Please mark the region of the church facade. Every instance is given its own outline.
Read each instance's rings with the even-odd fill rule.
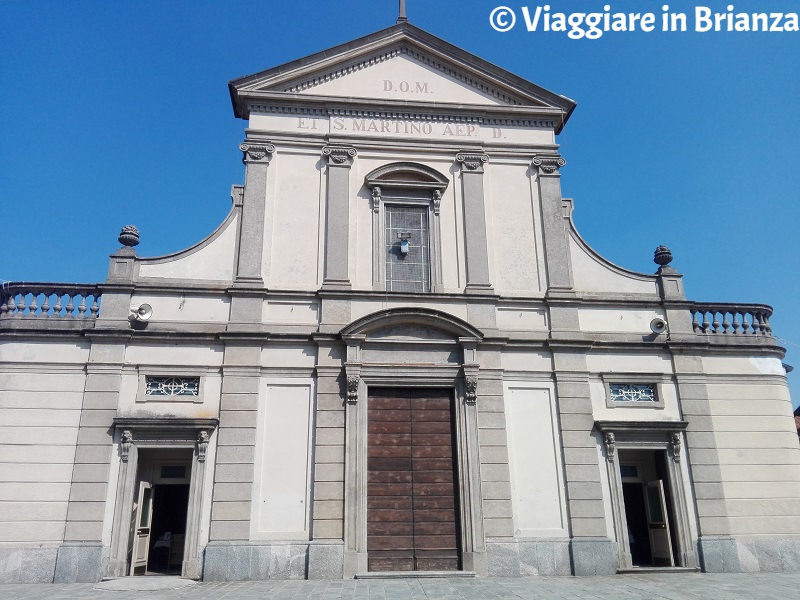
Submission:
[[[655,250],[656,274],[633,273],[602,258],[580,237],[571,220],[573,202],[560,194],[562,158],[555,140],[576,105],[403,21],[375,34],[230,83],[234,113],[248,124],[240,150],[247,168],[244,185],[231,188],[231,212],[217,230],[190,249],[153,259],[137,256],[138,230],[125,227],[103,284],[9,284],[0,298],[0,581],[83,581],[156,572],[212,581],[279,578],[352,578],[421,571],[480,576],[593,575],[652,568],[678,568],[716,572],[796,571],[800,566],[800,453],[782,361],[785,352],[772,337],[769,306],[688,301],[668,248]]]

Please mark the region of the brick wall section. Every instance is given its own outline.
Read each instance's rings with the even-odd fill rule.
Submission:
[[[501,376],[482,371],[478,390],[478,428],[481,481],[483,500],[484,529],[486,538],[513,537],[514,533],[506,424],[506,419],[504,409],[503,384]]]
[[[343,536],[344,500],[345,414],[343,395],[343,375],[336,376],[323,372],[317,379],[317,389],[314,448],[313,501],[313,520],[312,535],[314,539],[334,539],[341,540]]]
[[[254,369],[248,372],[241,368],[225,370],[223,375],[213,494],[210,534],[210,541],[225,541],[248,540],[250,536],[251,501],[254,476],[254,459],[260,383],[259,369]]]

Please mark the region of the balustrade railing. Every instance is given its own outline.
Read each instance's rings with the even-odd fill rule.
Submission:
[[[101,293],[96,285],[45,283],[10,282],[2,284],[0,291],[0,318],[26,317],[72,319],[94,319],[100,312]]]
[[[751,335],[772,336],[772,329],[768,320],[772,315],[772,308],[766,305],[750,304],[694,303],[690,306],[693,330],[697,333],[723,335]]]

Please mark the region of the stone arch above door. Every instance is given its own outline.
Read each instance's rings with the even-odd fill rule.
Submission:
[[[339,332],[343,338],[350,336],[369,336],[386,329],[398,327],[428,327],[433,330],[448,334],[454,339],[465,338],[471,338],[478,342],[483,338],[482,332],[465,321],[451,314],[439,310],[417,307],[405,307],[383,310],[369,314],[354,321]]]
[[[346,370],[349,402],[357,402],[362,371],[366,370],[374,382],[400,383],[426,380],[430,383],[463,379],[466,402],[475,402],[479,370],[477,348],[483,337],[482,332],[465,321],[444,311],[418,307],[404,307],[384,310],[369,314],[344,327],[340,333],[347,346]]]

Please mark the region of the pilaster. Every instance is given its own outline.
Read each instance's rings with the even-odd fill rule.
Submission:
[[[726,510],[719,508],[728,506],[722,474],[717,437],[712,416],[712,408],[701,356],[678,348],[671,348],[679,404],[684,418],[688,423],[686,431],[686,454],[690,472],[698,521],[698,548],[704,570],[710,572],[738,572],[741,568],[736,544],[730,537],[730,516]],[[702,472],[695,473],[695,462],[699,465]]]
[[[488,254],[483,175],[484,175],[484,165],[489,159],[488,155],[480,152],[470,151],[464,151],[457,154],[455,160],[460,165],[461,173],[465,239],[466,280],[465,293],[492,294],[493,290],[490,280]]]
[[[217,442],[217,456],[215,469],[209,542],[245,541],[250,539],[250,523],[252,492],[254,476],[255,448],[260,385],[261,343],[256,340],[227,340],[225,349]],[[229,507],[237,507],[236,513],[240,517],[229,520]],[[254,457],[249,461],[242,462],[241,456]]]
[[[351,285],[349,278],[349,235],[350,221],[349,214],[350,192],[349,186],[350,170],[356,155],[355,148],[344,146],[325,146],[322,151],[323,157],[327,159],[327,203],[326,214],[324,288],[349,289]]]
[[[89,357],[70,491],[63,545],[58,552],[54,582],[96,582],[103,575],[109,554],[108,544],[103,541],[103,528],[112,454],[115,447],[112,436],[113,422],[119,403],[122,367],[124,362],[127,342],[131,334],[126,316],[118,315],[119,310],[106,314],[106,331],[90,334],[92,344]],[[131,295],[127,292],[127,303],[120,299],[118,308],[128,303]],[[98,317],[98,327],[103,322]]]
[[[548,293],[555,291],[571,290],[573,285],[571,270],[569,250],[560,183],[560,168],[567,163],[559,154],[537,154],[533,159],[531,166],[532,171],[537,174],[537,183],[540,199],[544,236],[545,261],[548,280]]]
[[[599,575],[616,573],[618,563],[617,545],[608,538],[608,527],[606,522],[596,438],[593,434],[594,423],[586,358],[586,348],[577,346],[564,347],[554,346],[553,353],[557,400],[565,474],[573,571],[574,575]],[[575,486],[582,490],[579,495],[572,493]]]
[[[274,145],[267,143],[246,141],[239,146],[243,154],[243,161],[246,166],[245,185],[240,229],[238,262],[235,280],[236,285],[251,285],[263,287],[262,267],[264,251],[264,230],[268,167],[275,149]]]

